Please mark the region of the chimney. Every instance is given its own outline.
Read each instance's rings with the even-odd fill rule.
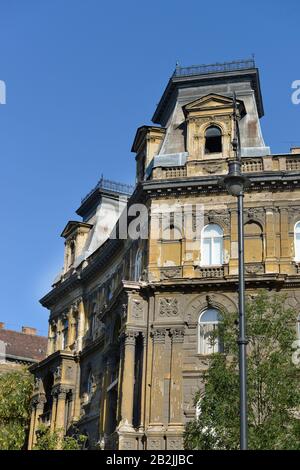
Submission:
[[[29,335],[36,335],[37,331],[36,328],[26,326],[22,326],[22,333]]]
[[[0,329],[4,329],[5,327],[5,323],[4,322],[0,322]]]
[[[290,151],[291,151],[292,154],[300,154],[300,147],[291,147]]]

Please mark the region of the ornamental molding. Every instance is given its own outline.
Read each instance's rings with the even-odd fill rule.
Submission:
[[[230,229],[230,216],[229,212],[222,210],[209,210],[205,215],[205,221],[207,221],[207,223],[215,223],[226,229]]]
[[[230,297],[222,293],[208,292],[210,293],[203,293],[199,295],[189,302],[184,309],[184,319],[189,327],[198,323],[199,316],[205,309],[210,308],[214,308],[219,309],[221,313],[226,314],[237,311],[237,298],[236,303],[232,294]]]
[[[263,208],[249,208],[245,210],[246,215],[244,223],[250,222],[251,221],[256,222],[256,221],[260,223],[263,227],[265,223],[265,209]]]

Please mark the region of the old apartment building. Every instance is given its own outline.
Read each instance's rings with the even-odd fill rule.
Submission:
[[[227,193],[219,179],[227,173],[229,159],[233,158],[233,91],[237,95],[243,171],[251,181],[245,197],[245,252],[247,293],[254,292],[258,287],[286,291],[289,305],[300,309],[300,148],[295,148],[285,154],[272,154],[261,134],[260,119],[264,113],[258,70],[252,60],[206,66],[177,67],[169,81],[152,118],[153,126],[142,126],[137,130],[132,149],[136,156],[136,187],[132,188],[101,179],[97,186],[83,199],[77,213],[81,220],[69,221],[61,233],[65,243],[64,269],[56,278],[51,290],[40,302],[50,311],[47,357],[32,367],[35,378],[29,446],[33,447],[39,423],[44,423],[52,429],[64,429],[66,433],[76,427],[87,435],[89,448],[120,449],[181,449],[184,424],[196,415],[192,397],[201,385],[201,373],[207,368],[210,354],[222,347],[216,342],[213,347],[208,340],[208,334],[223,317],[237,311],[238,252],[237,247],[237,212],[236,199]],[[137,203],[146,205],[148,213],[149,237],[140,238],[109,236],[120,231],[124,223],[121,212]],[[159,207],[188,207],[181,217],[190,217],[195,226],[198,205],[203,208],[203,225],[199,236],[188,237],[172,210],[166,227]],[[165,229],[172,236],[164,237]]]

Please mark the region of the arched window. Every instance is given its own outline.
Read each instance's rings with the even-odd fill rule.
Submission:
[[[203,311],[199,317],[198,324],[198,353],[206,355],[219,352],[223,352],[223,345],[220,340],[220,339],[215,337],[216,332],[218,324],[222,321],[222,317],[220,313],[217,309],[209,308]]]
[[[223,230],[219,225],[215,224],[209,224],[204,227],[202,231],[201,244],[201,265],[205,266],[218,265],[223,264]]]
[[[220,128],[216,126],[211,126],[206,129],[205,136],[205,154],[216,153],[221,153],[222,151],[222,134]]]
[[[142,273],[142,262],[143,254],[141,249],[138,249],[136,253],[135,259],[134,270],[134,281],[139,281],[141,277]]]
[[[300,221],[295,224],[294,235],[294,239],[295,261],[300,261]]]

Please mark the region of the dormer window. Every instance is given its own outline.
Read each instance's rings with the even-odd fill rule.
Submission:
[[[206,129],[205,136],[205,154],[217,153],[221,153],[222,151],[222,134],[220,128],[216,126],[211,126]]]

